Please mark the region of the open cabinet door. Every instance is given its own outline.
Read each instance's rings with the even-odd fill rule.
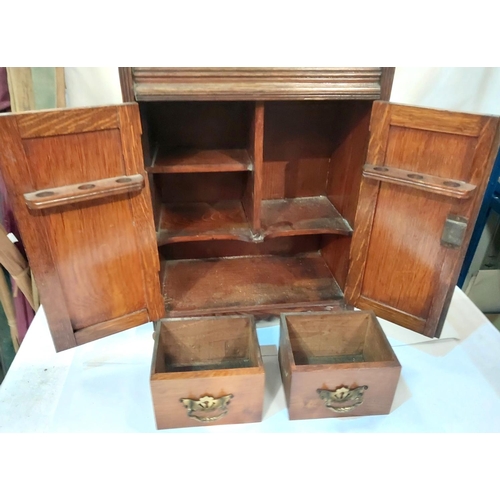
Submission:
[[[362,309],[371,309],[381,317],[430,337],[440,334],[498,147],[498,118],[397,105],[375,101],[371,117],[369,150],[363,172],[350,256],[350,264],[345,293],[346,301]]]
[[[39,291],[56,349],[60,351],[159,318],[165,314],[159,283],[159,264],[148,181],[144,171],[141,143],[141,128],[137,104],[117,106],[56,110],[0,115],[0,166]]]

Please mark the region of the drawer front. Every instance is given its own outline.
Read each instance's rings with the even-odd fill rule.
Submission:
[[[330,365],[325,365],[325,369],[316,369],[315,371],[303,372],[292,371],[289,401],[289,413],[290,419],[323,418],[389,414],[400,375],[401,367],[361,368],[350,368],[344,369]]]
[[[244,368],[241,369],[200,372],[188,372],[184,374],[171,374],[177,376],[168,380],[151,380],[151,389],[158,429],[189,427],[259,422],[262,418],[265,378],[263,368]],[[226,374],[217,375],[217,373],[226,371]],[[229,370],[235,374],[227,374]]]

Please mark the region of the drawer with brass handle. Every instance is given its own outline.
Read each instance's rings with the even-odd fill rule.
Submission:
[[[290,419],[303,419],[386,414],[390,412],[401,370],[401,366],[372,311],[343,311],[332,313],[287,313],[281,315],[279,357],[280,366]]]
[[[158,429],[258,422],[262,419],[265,377],[263,364],[257,337],[254,317],[245,315],[234,316],[167,319],[163,319],[157,323],[150,384],[153,402]]]

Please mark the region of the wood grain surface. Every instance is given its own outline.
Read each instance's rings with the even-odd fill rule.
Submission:
[[[119,67],[119,73],[121,89],[123,102],[134,102],[135,100],[134,85],[133,81],[132,68],[128,67]]]
[[[248,150],[250,145],[251,130],[255,106],[254,102],[216,102],[208,100],[197,102],[188,101],[178,102],[163,102],[141,103],[150,129],[150,136],[153,143],[161,146],[165,152],[181,149],[220,150],[241,149]]]
[[[339,103],[334,101],[318,102],[273,102],[265,103],[263,165],[263,199],[276,199],[325,195],[329,170],[330,159],[341,132],[341,122],[339,118]]]
[[[159,322],[155,334],[155,343],[151,374],[151,389],[158,429],[170,428],[256,422],[262,419],[265,380],[264,369],[256,332],[254,318],[247,316],[229,316],[227,317],[168,319]],[[180,400],[186,398],[197,400],[204,396],[218,397],[231,395],[227,413],[218,420],[207,422],[201,422],[188,416],[186,409]],[[236,366],[243,360],[246,367],[223,368],[232,364]]]
[[[28,207],[33,210],[38,210],[60,206],[69,205],[114,196],[140,191],[144,186],[144,177],[140,174],[129,176],[122,176],[106,179],[102,179],[81,183],[53,188],[49,188],[31,193],[25,193],[24,198]]]
[[[114,129],[118,129],[118,115],[116,107],[112,106],[97,108],[78,108],[57,110],[57,112],[37,111],[21,113],[17,115],[17,121],[20,135],[23,139],[36,138],[96,131]]]
[[[250,135],[250,144],[249,149],[253,167],[252,171],[248,178],[244,195],[242,201],[247,217],[251,224],[252,232],[259,233],[261,226],[261,221],[263,182],[263,149],[264,127],[264,102],[256,102],[255,105]]]
[[[286,313],[281,315],[279,360],[285,391],[290,419],[324,418],[386,414],[390,412],[401,370],[401,366],[373,313],[360,311],[345,311],[333,313]],[[338,413],[326,408],[324,401],[318,395],[318,389],[333,391],[341,387],[352,389],[361,386],[368,386],[363,396],[362,404],[345,413]]]
[[[160,149],[157,154],[155,162],[147,171],[153,173],[184,173],[244,171],[251,170],[253,167],[247,151],[243,149],[221,150],[211,150],[189,149],[169,151],[165,153]]]
[[[294,236],[288,237],[284,236],[277,238],[269,238],[259,243],[233,240],[219,240],[183,242],[165,245],[159,248],[160,254],[163,259],[170,260],[200,259],[229,257],[256,256],[293,256],[305,253],[318,252],[322,238],[318,235],[304,235],[302,236]]]
[[[172,68],[132,67],[136,99],[140,101],[181,100],[249,100],[354,99],[379,99],[383,90],[386,94],[391,84],[391,68],[234,68]],[[383,76],[388,70],[388,76]]]
[[[447,298],[456,281],[493,162],[491,151],[498,149],[498,119],[494,118],[409,107],[377,102],[374,106],[367,162],[370,169],[388,167],[388,171],[375,179],[363,178],[362,182],[351,250],[351,261],[346,288],[346,299],[352,304],[371,308],[382,317],[411,328],[431,337],[439,335],[447,310]],[[466,235],[460,247],[448,248],[440,243],[447,216],[463,216],[468,222]],[[437,184],[456,183],[446,187],[452,191],[437,193]],[[403,186],[393,181],[410,175],[414,178]]]
[[[0,117],[0,133],[4,147],[0,155],[2,173],[12,200],[19,225],[57,350],[69,348],[86,338],[90,340],[128,327],[131,316],[146,321],[159,318],[163,308],[157,275],[159,268],[148,185],[144,179],[144,189],[137,195],[123,194],[116,198],[84,201],[76,205],[54,207],[29,213],[23,194],[76,184],[85,184],[103,179],[144,174],[141,151],[139,116],[135,105],[90,109],[58,110]],[[120,112],[132,109],[126,120],[127,125],[120,126]],[[78,330],[84,330],[78,340]],[[135,147],[136,155],[130,153]],[[19,118],[23,125],[17,125]]]
[[[227,312],[236,311],[255,312],[284,307],[321,304],[326,305],[334,303],[343,297],[342,293],[320,255],[316,253],[290,257],[270,256],[192,260],[166,261],[163,283],[167,315],[176,316],[212,312]]]
[[[429,192],[461,199],[470,197],[477,186],[455,179],[451,179],[425,174],[418,174],[412,171],[408,171],[403,169],[384,166],[365,165],[363,169],[363,176],[389,183],[403,186],[407,186]]]
[[[157,241],[159,245],[184,241],[223,240],[234,240],[252,241],[252,235],[249,224],[246,218],[241,202],[237,200],[227,200],[210,204],[202,202],[179,204],[163,204],[161,212],[157,234]]]
[[[352,230],[347,222],[325,196],[272,200],[264,200],[262,204],[262,227],[265,237],[272,237],[307,234],[351,234]]]
[[[167,204],[176,203],[204,202],[209,203],[215,203],[224,200],[242,200],[248,181],[248,172],[219,172],[215,173],[188,173],[164,175],[154,175],[154,183],[159,186],[162,202]]]

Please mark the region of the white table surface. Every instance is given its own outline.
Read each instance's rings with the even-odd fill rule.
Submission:
[[[402,365],[401,377],[390,414],[385,416],[353,417],[289,421],[277,362],[278,326],[265,326],[258,329],[266,371],[266,387],[263,422],[259,423],[156,431],[149,381],[152,347],[152,324],[143,325],[100,340],[59,353],[55,353],[43,310],[38,312],[0,389],[0,432],[16,432],[225,433],[402,432],[500,432],[500,334],[460,289],[456,288],[441,339],[429,339],[384,320],[380,322]]]

